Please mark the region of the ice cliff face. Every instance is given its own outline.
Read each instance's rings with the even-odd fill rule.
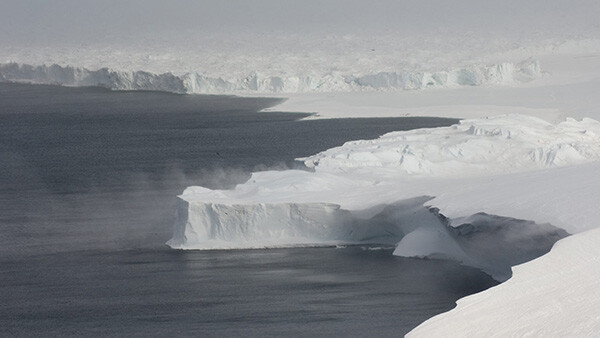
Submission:
[[[176,249],[230,249],[372,244],[391,246],[396,246],[394,254],[407,257],[427,257],[453,259],[484,270],[498,280],[505,280],[511,276],[510,267],[537,257],[549,251],[554,242],[566,236],[566,232],[549,225],[541,225],[525,221],[479,214],[462,220],[459,227],[450,227],[444,217],[423,206],[431,198],[427,197],[412,198],[385,205],[378,205],[362,210],[347,210],[333,203],[266,203],[230,204],[195,201],[184,193],[179,199],[173,237],[167,244]]]
[[[179,200],[174,236],[168,244],[174,248],[197,249],[226,248],[253,248],[304,245],[324,245],[370,243],[395,245],[404,234],[414,230],[414,222],[408,222],[409,218],[416,218],[437,224],[438,220],[422,206],[425,199],[415,199],[396,204],[393,208],[378,206],[359,212],[341,209],[338,204],[324,203],[270,203],[238,204],[210,203],[191,200],[187,202],[185,194]],[[397,222],[403,218],[406,222]]]
[[[53,84],[69,86],[99,86],[117,90],[149,90],[166,91],[185,94],[186,90],[181,79],[169,73],[159,74],[153,74],[141,71],[125,72],[112,71],[107,68],[92,71],[88,69],[68,66],[64,67],[55,64],[50,66],[34,66],[25,64],[9,63],[0,65],[0,80],[5,81],[27,82],[43,84]]]
[[[508,84],[529,81],[541,75],[539,62],[535,60],[526,60],[517,64],[509,63],[442,70],[435,72],[413,72],[403,71],[356,75],[343,73],[333,70],[322,73],[292,73],[286,72],[279,75],[263,75],[258,71],[234,78],[211,77],[195,72],[190,72],[179,75],[168,73],[156,74],[143,71],[118,71],[107,68],[92,70],[80,67],[52,65],[33,65],[13,63],[0,64],[0,81],[9,82],[25,82],[71,86],[100,86],[116,90],[156,90],[180,93],[216,94],[225,93],[288,93],[375,90],[411,90],[438,87],[474,86],[489,84]]]

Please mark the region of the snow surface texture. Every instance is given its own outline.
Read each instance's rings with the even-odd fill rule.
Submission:
[[[483,175],[514,172],[555,167],[586,162],[600,159],[600,122],[590,119],[577,120],[570,119],[555,125],[533,117],[518,115],[511,115],[479,119],[465,120],[451,127],[389,133],[376,140],[353,141],[304,159],[306,166],[318,170],[345,171],[349,168],[367,168],[378,167],[393,168],[398,174],[441,177],[445,176]]]
[[[239,78],[227,79],[220,77],[209,77],[196,72],[187,73],[177,76],[170,73],[155,74],[143,71],[120,71],[103,68],[96,70],[89,70],[85,68],[68,66],[62,67],[56,64],[49,66],[43,65],[37,66],[13,63],[0,64],[0,81],[25,82],[44,84],[54,84],[70,86],[100,86],[116,90],[157,90],[178,93],[218,94],[239,93],[291,93],[397,89],[402,90],[421,89],[435,87],[479,86],[483,84],[510,84],[529,81],[541,75],[539,62],[535,60],[526,60],[517,64],[508,63],[486,66],[473,66],[466,68],[445,70],[434,72],[381,72],[363,75],[346,74],[338,72],[308,75],[294,74],[282,74],[278,76],[262,75],[256,71]]]
[[[502,285],[459,300],[458,305],[454,310],[437,316],[412,331],[406,337],[509,337],[522,336],[551,337],[589,337],[597,335],[600,318],[597,307],[600,302],[600,293],[595,291],[600,287],[600,245],[600,228],[584,233],[575,235],[558,242],[550,253],[524,265],[514,267],[514,276]]]

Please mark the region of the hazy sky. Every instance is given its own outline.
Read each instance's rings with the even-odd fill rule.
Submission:
[[[194,0],[92,0],[0,0],[0,43],[11,44],[22,42],[31,43],[92,43],[100,41],[164,38],[182,38],[193,35],[217,35],[222,33],[317,34],[366,34],[379,33],[414,34],[439,31],[508,33],[513,34],[547,34],[565,32],[569,34],[589,33],[594,34],[599,32],[600,0],[504,0],[495,1],[473,0],[360,0],[337,1],[329,0]]]

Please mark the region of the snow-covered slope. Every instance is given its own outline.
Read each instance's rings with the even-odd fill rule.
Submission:
[[[597,291],[600,287],[600,228],[563,239],[555,245],[550,253],[535,260],[513,268],[513,277],[505,283],[477,294],[466,297],[458,301],[458,306],[452,311],[436,316],[410,332],[406,337],[510,337],[525,336],[548,337],[596,337],[600,329],[600,312],[598,308],[600,301],[600,295]]]

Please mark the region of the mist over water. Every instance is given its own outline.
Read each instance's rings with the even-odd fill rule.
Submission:
[[[389,131],[454,124],[455,120],[412,118],[297,121],[307,114],[255,113],[279,102],[275,99],[180,95],[152,92],[113,92],[98,88],[71,88],[0,83],[0,299],[0,335],[158,335],[163,334],[219,336],[231,334],[250,336],[272,335],[353,334],[398,336],[435,314],[453,308],[455,299],[497,284],[490,277],[477,270],[446,261],[405,259],[392,256],[392,248],[374,249],[367,247],[195,252],[172,251],[163,244],[171,237],[176,195],[191,184],[224,189],[245,181],[253,170],[296,168],[295,158],[309,155],[353,139],[372,138]]]
[[[182,95],[157,92],[113,92],[99,88],[67,88],[40,85],[0,84],[0,153],[3,159],[0,169],[3,222],[10,231],[3,231],[1,251],[64,251],[95,247],[157,247],[170,238],[175,198],[186,186],[199,185],[211,188],[230,188],[247,180],[251,172],[259,170],[296,168],[299,164],[293,160],[340,144],[351,139],[372,138],[392,130],[451,124],[454,119],[374,119],[323,121],[297,121],[308,114],[260,113],[255,112],[278,103],[280,99]]]

